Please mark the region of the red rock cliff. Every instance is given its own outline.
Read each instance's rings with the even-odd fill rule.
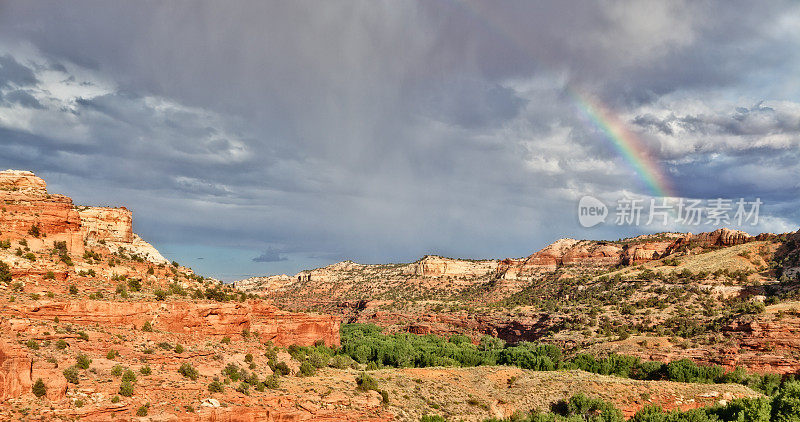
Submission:
[[[25,238],[32,250],[37,251],[52,247],[55,242],[65,242],[70,253],[81,256],[85,245],[94,246],[101,243],[113,251],[124,249],[154,263],[164,263],[168,262],[155,248],[134,234],[132,212],[123,208],[75,207],[71,199],[62,195],[49,194],[44,180],[27,171],[7,170],[0,173],[0,200],[3,205],[0,209],[0,229],[4,238],[14,241]],[[34,234],[38,230],[38,236]]]
[[[9,311],[15,318],[9,322],[11,327],[26,327],[29,321],[52,320],[57,317],[60,321],[84,325],[91,324],[122,326],[138,329],[148,320],[158,330],[204,337],[217,337],[239,335],[245,330],[258,334],[262,341],[271,341],[278,346],[300,345],[309,346],[319,341],[338,346],[340,342],[339,332],[340,318],[328,315],[314,315],[281,311],[274,307],[257,300],[241,303],[143,302],[115,302],[87,300],[80,301],[40,303],[34,306],[22,306],[10,307]]]

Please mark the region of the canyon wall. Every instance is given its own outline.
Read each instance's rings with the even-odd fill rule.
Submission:
[[[711,232],[696,234],[666,233],[655,235],[646,235],[615,242],[567,239],[561,239],[525,258],[519,259],[507,259],[500,261],[497,270],[497,277],[511,280],[530,277],[565,266],[608,267],[619,265],[637,265],[664,257],[683,249],[689,250],[737,245],[755,240],[762,240],[775,235],[765,234],[755,237],[741,231],[722,228]]]
[[[113,252],[124,250],[157,264],[167,263],[166,259],[151,245],[134,234],[132,212],[125,208],[76,207],[70,197],[48,193],[45,181],[28,171],[9,170],[0,172],[0,238],[14,242],[25,238],[30,250],[39,251],[51,248],[58,242],[64,242],[69,252],[76,255],[82,255],[86,247],[103,245]]]
[[[86,300],[65,302],[44,302],[34,305],[9,307],[4,313],[8,319],[6,328],[12,331],[21,330],[38,321],[51,321],[56,318],[63,322],[83,325],[96,324],[106,326],[127,327],[132,330],[139,330],[148,321],[157,330],[200,337],[220,338],[226,336],[233,336],[248,332],[258,335],[262,342],[271,341],[278,346],[300,345],[309,347],[319,341],[332,346],[340,344],[339,330],[340,318],[328,315],[319,315],[285,312],[258,300],[241,303],[199,303],[175,301],[169,302],[118,302]]]
[[[484,276],[493,272],[497,269],[498,262],[493,260],[467,260],[448,258],[438,256],[428,255],[417,262],[407,265],[403,270],[404,274],[408,274],[429,277],[453,276],[470,277],[475,277]]]

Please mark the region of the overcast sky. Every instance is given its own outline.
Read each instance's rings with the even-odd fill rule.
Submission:
[[[800,221],[800,3],[793,1],[422,1],[84,2],[0,1],[0,168],[30,169],[48,180],[51,191],[71,195],[79,205],[123,205],[135,211],[135,230],[168,256],[211,276],[232,280],[254,275],[287,273],[349,259],[364,263],[412,261],[427,253],[474,258],[523,257],[560,237],[613,238],[665,229],[615,225],[612,220],[588,230],[577,223],[577,199],[590,194],[611,205],[618,197],[649,197],[654,193],[601,129],[582,111],[575,93],[605,106],[639,141],[679,198],[762,198],[759,225],[744,227],[750,233],[795,231]]]

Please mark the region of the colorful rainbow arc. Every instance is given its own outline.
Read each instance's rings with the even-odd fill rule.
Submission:
[[[626,126],[609,108],[604,106],[600,101],[580,92],[576,87],[568,84],[566,90],[590,123],[601,131],[609,141],[611,145],[629,165],[645,186],[654,196],[669,197],[677,197],[667,178],[662,171],[661,165],[654,159],[638,136],[629,130]],[[476,19],[480,19],[488,28],[505,40],[517,50],[523,53],[530,59],[538,63],[534,57],[525,47],[527,40],[515,40],[514,36],[506,30],[502,23],[493,21],[490,15],[483,13],[467,1],[463,0],[453,0],[454,4],[458,5]]]
[[[592,124],[603,132],[606,138],[614,148],[637,174],[642,181],[654,196],[667,197],[672,197],[676,196],[668,180],[661,171],[661,167],[657,161],[653,159],[651,155],[636,134],[630,131],[626,126],[615,114],[611,112],[598,101],[593,99],[588,95],[582,94],[572,86],[568,86],[567,90],[582,113],[589,119]]]

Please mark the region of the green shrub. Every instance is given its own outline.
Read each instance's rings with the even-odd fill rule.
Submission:
[[[146,376],[151,375],[152,371],[150,367],[148,365],[144,365],[146,366],[141,367],[139,371],[141,374]]]
[[[337,355],[331,359],[329,365],[332,367],[339,369],[345,369],[353,366],[354,361],[349,356],[345,355]]]
[[[73,295],[77,295],[78,293],[78,288],[74,284],[70,284],[72,285],[69,285],[68,290],[69,294]]]
[[[125,397],[132,397],[134,393],[134,387],[132,383],[128,382],[122,382],[120,385],[118,394]]]
[[[291,374],[291,370],[288,365],[284,362],[277,362],[272,369],[274,372],[280,375],[285,376]]]
[[[183,363],[179,369],[178,372],[185,377],[190,379],[194,381],[198,379],[199,373],[191,364],[187,363]]]
[[[329,356],[318,352],[314,352],[309,355],[309,362],[316,368],[320,368],[327,367],[330,360]]]
[[[10,268],[5,262],[0,261],[0,282],[8,284],[9,283],[11,283],[12,279]]]
[[[223,392],[224,388],[223,384],[217,380],[215,380],[210,383],[209,382],[208,388],[209,392],[214,393],[219,393]]]
[[[46,395],[47,389],[47,388],[45,384],[41,378],[38,378],[34,384],[33,383],[32,390],[33,394],[37,397],[42,397]]]
[[[121,381],[123,382],[137,383],[137,378],[135,374],[132,370],[128,369],[123,373]]]
[[[376,380],[371,376],[365,372],[362,372],[356,379],[357,389],[363,391],[367,391],[371,390],[380,391]]]
[[[736,399],[732,401],[726,406],[716,409],[709,409],[709,413],[715,414],[721,419],[725,421],[769,422],[771,418],[772,407],[770,398],[763,397],[761,398],[750,398]]]
[[[88,369],[92,362],[92,360],[85,355],[83,354],[79,354],[76,358],[76,366],[81,369]]]
[[[119,356],[119,353],[115,350],[113,349],[111,349],[107,352],[106,357],[108,360],[112,360]]]
[[[229,345],[231,342],[231,338],[227,336],[225,336],[221,341],[222,345],[223,344]]]
[[[280,386],[280,378],[277,373],[273,373],[273,374],[267,377],[263,382],[264,387],[268,389],[278,389]]]
[[[26,342],[26,346],[30,349],[35,350],[39,350],[40,347],[38,342],[35,340],[31,339]]]
[[[156,300],[160,301],[164,301],[165,300],[167,296],[167,292],[159,289],[153,292],[156,298]]]
[[[714,383],[721,379],[725,373],[724,368],[717,366],[700,366],[688,359],[683,359],[669,363],[667,366],[668,379],[672,381],[696,383]]]
[[[175,349],[174,347],[174,352],[178,354],[180,354],[184,352],[185,350],[183,346],[179,344],[176,344]]]
[[[252,363],[254,359],[253,355],[249,353],[248,352],[245,356],[245,362]]]
[[[237,391],[243,394],[247,395],[251,394],[249,392],[250,384],[244,382],[240,382],[238,386],[234,389]]]
[[[137,279],[133,278],[135,279],[129,279],[127,283],[128,285],[128,289],[133,292],[139,292],[141,289],[141,280]]]
[[[118,364],[111,368],[111,374],[116,377],[117,377],[121,376],[124,370],[123,366]]]
[[[230,363],[223,369],[222,374],[233,381],[238,381],[241,375],[240,370],[238,366],[232,363]]]
[[[110,401],[115,404],[120,402],[121,399],[120,398],[118,395],[116,395],[112,397]]]
[[[136,414],[137,416],[142,417],[147,416],[148,414],[149,409],[150,405],[149,403],[146,404],[141,406],[137,409]]]
[[[68,347],[68,343],[63,339],[59,339],[56,343],[56,348],[62,350],[67,348]]]
[[[150,321],[146,321],[143,325],[141,330],[144,332],[153,332],[154,330]]]
[[[83,331],[78,331],[77,334],[81,340],[88,341],[89,339],[89,337],[87,333]]]
[[[772,420],[778,422],[797,422],[800,418],[800,390],[800,381],[796,381],[786,383],[779,394],[775,398],[772,405]]]
[[[316,369],[310,362],[306,361],[304,361],[300,366],[299,371],[300,375],[305,376],[312,376],[316,374]]]
[[[78,368],[74,366],[70,366],[63,371],[64,376],[68,382],[74,384],[78,384],[79,382],[79,373]]]
[[[569,399],[566,405],[565,410],[563,404],[561,406],[565,411],[563,415],[568,417],[573,416],[583,417],[584,420],[594,420],[606,422],[624,422],[623,414],[612,404],[599,399],[590,398],[582,394],[577,394]],[[596,414],[599,418],[593,418]]]

